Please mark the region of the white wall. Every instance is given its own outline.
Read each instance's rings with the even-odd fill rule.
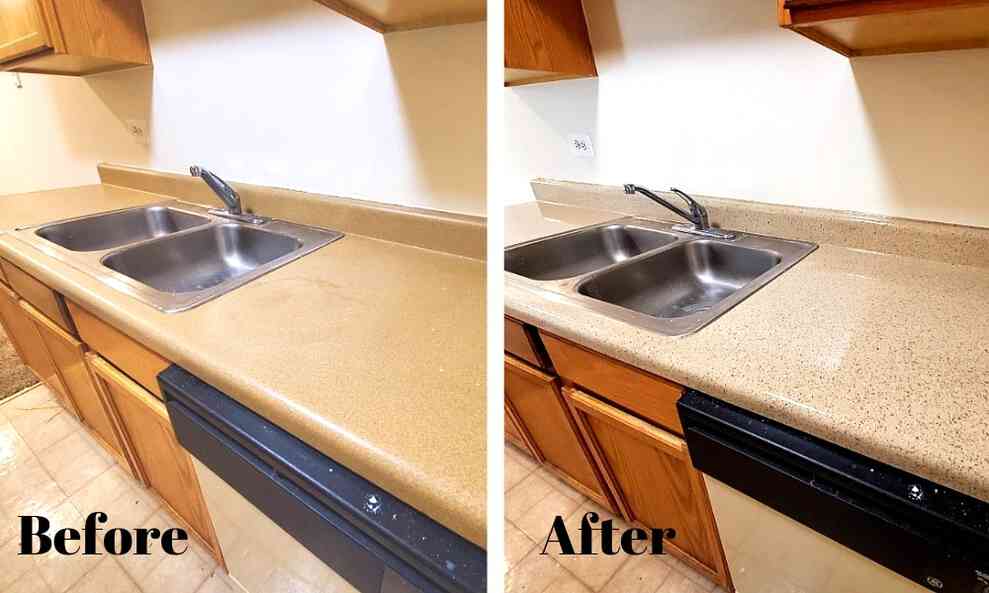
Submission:
[[[60,80],[65,98],[58,125],[43,125],[53,110],[25,99],[19,126],[32,133],[24,135],[35,156],[52,150],[70,153],[49,168],[32,165],[33,173],[18,184],[6,182],[24,168],[18,157],[0,164],[0,193],[95,182],[95,162],[105,160],[184,172],[192,162],[201,164],[232,180],[481,215],[485,207],[484,23],[434,28],[382,36],[310,0],[217,0],[192,4],[163,0],[143,0],[155,67],[104,76]],[[143,115],[151,127],[150,147],[128,143],[122,120]],[[52,93],[52,81],[24,79],[44,101]],[[0,87],[0,106],[14,93],[12,83]],[[90,111],[100,111],[101,118],[90,117]],[[63,146],[75,138],[71,151]]]
[[[509,203],[533,199],[527,181],[538,176],[617,185],[630,182],[662,188],[674,185],[697,194],[841,209],[989,226],[989,49],[855,59],[851,61],[776,25],[775,3],[762,0],[693,0],[689,1],[585,0],[600,78],[506,89],[507,183],[503,199]],[[572,156],[567,145],[567,135],[590,132],[597,156],[589,159]]]

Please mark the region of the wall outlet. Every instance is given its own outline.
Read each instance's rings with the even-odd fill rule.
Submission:
[[[594,152],[593,145],[590,136],[587,134],[570,134],[568,139],[571,151],[575,156],[582,157],[594,157]]]
[[[124,122],[129,132],[137,143],[141,145],[149,145],[149,137],[148,122],[145,120],[139,120],[131,119]]]

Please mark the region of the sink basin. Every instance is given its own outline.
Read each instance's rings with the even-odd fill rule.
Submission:
[[[758,249],[707,240],[694,240],[625,265],[597,274],[579,285],[577,291],[581,294],[653,317],[662,318],[678,318],[707,311],[780,263],[783,259],[778,253],[765,249]]]
[[[666,335],[685,335],[699,330],[769,283],[816,249],[814,243],[736,232],[733,239],[711,238],[687,232],[674,223],[633,217],[628,217],[508,247],[505,252],[505,265],[510,283],[523,285],[536,292],[547,293],[555,301],[614,318]]]
[[[101,251],[153,238],[171,234],[208,223],[210,219],[164,206],[152,206],[84,217],[45,226],[36,231],[37,235],[70,251],[82,252]]]
[[[533,280],[547,281],[576,277],[617,263],[677,241],[677,235],[636,225],[619,223],[592,227],[512,247],[505,252],[505,270]]]
[[[173,293],[187,293],[209,289],[229,280],[240,277],[299,249],[302,245],[301,241],[290,236],[233,223],[217,225],[136,246],[110,255],[103,259],[103,266],[162,292]]]
[[[203,206],[171,200],[155,204],[15,229],[15,236],[49,256],[72,266],[114,289],[166,313],[177,313],[203,304],[344,237],[341,232],[275,219],[251,223],[231,220]]]

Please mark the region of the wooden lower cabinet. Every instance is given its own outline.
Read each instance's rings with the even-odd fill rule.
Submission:
[[[41,335],[30,317],[20,305],[20,300],[16,293],[0,284],[0,319],[7,334],[23,362],[40,380],[46,384],[61,401],[62,405],[75,415],[74,406],[69,402],[53,361],[47,350]]]
[[[693,468],[685,441],[680,437],[623,411],[596,397],[567,386],[563,392],[573,411],[578,425],[621,512],[627,520],[653,528],[674,528],[677,534],[668,547],[671,553],[729,590],[728,575],[706,489],[701,474]]]
[[[114,421],[130,448],[140,476],[173,510],[207,546],[222,565],[222,558],[211,521],[191,459],[176,439],[164,403],[115,367],[94,353],[88,353],[87,360],[106,399],[111,402]]]
[[[599,474],[592,463],[588,452],[581,443],[560,391],[558,379],[506,354],[504,363],[505,369],[505,397],[520,423],[545,461],[562,472],[574,486],[604,506],[611,508],[612,504]]]
[[[69,400],[83,424],[104,447],[126,468],[136,475],[132,460],[127,454],[121,440],[111,420],[107,406],[99,394],[94,380],[86,363],[86,349],[84,345],[24,300],[20,304],[37,328],[45,345],[67,394]]]

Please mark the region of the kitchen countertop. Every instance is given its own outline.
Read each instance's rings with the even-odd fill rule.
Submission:
[[[668,337],[541,295],[515,275],[505,274],[505,313],[625,362],[989,502],[989,270],[822,244],[819,249],[706,327],[691,336]],[[505,208],[506,245],[626,216],[620,213],[535,201]]]
[[[136,339],[474,543],[485,547],[486,524],[485,271],[484,262],[353,234],[194,309],[165,315],[8,235],[0,235],[0,254]],[[98,185],[0,197],[0,230],[165,200],[172,198],[114,186]]]

